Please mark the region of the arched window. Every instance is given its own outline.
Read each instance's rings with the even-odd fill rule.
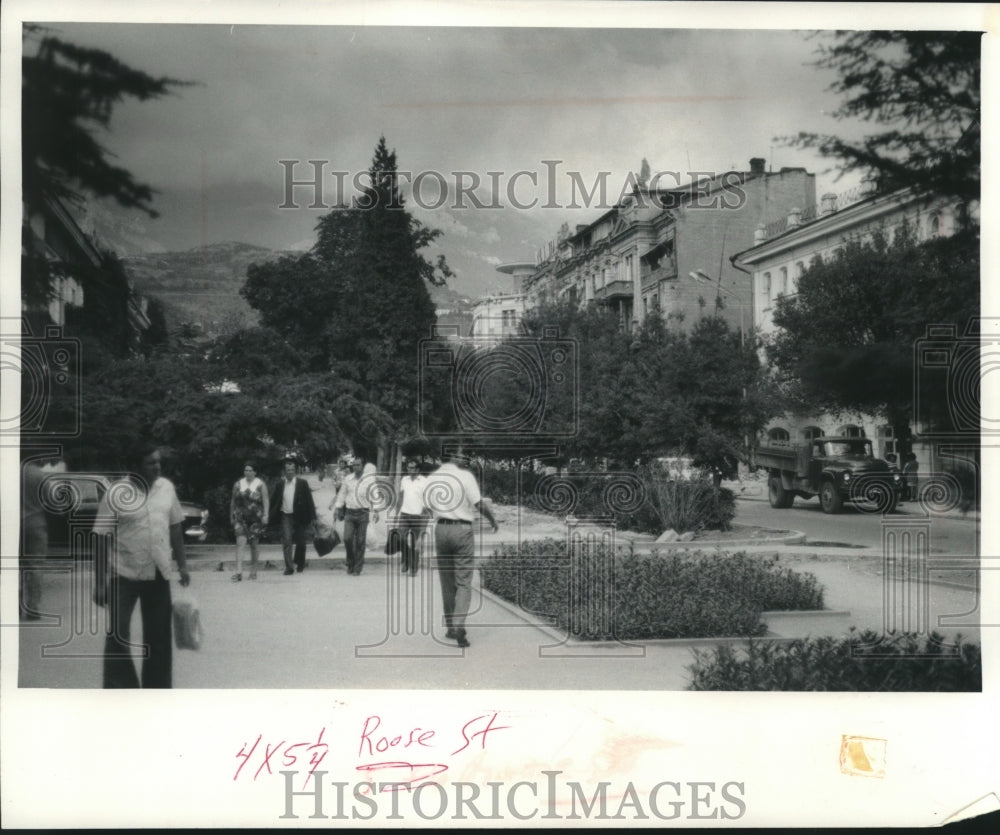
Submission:
[[[865,437],[864,428],[856,425],[850,424],[842,426],[838,429],[838,435],[845,437],[857,438],[861,438]]]
[[[771,285],[771,273],[766,271],[763,275],[763,287],[765,302],[765,304],[769,303],[771,299],[772,286]]]
[[[824,433],[821,428],[814,426],[804,427],[802,431],[802,438],[805,440],[812,440],[823,437]]]
[[[938,214],[933,214],[930,218],[928,224],[928,238],[935,238],[939,236],[940,232],[940,219]]]
[[[790,440],[790,435],[788,431],[781,427],[773,427],[766,432],[770,441],[786,442]]]
[[[780,267],[780,275],[778,289],[778,295],[785,295],[788,291],[788,271],[786,267]]]

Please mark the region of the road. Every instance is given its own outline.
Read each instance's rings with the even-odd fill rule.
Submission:
[[[978,554],[978,536],[979,526],[974,516],[963,517],[957,513],[925,515],[916,504],[902,504],[898,511],[887,516],[865,513],[847,505],[840,514],[827,514],[822,511],[817,499],[805,500],[797,497],[791,509],[775,509],[770,506],[765,495],[752,495],[737,500],[736,523],[778,529],[793,529],[806,534],[808,544],[837,543],[845,545],[881,548],[885,526],[908,522],[917,524],[925,520],[929,523],[930,554],[956,556],[973,556]],[[749,485],[746,492],[754,492],[757,485]]]

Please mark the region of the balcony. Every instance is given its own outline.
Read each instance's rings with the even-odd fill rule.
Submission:
[[[642,291],[645,292],[655,288],[661,280],[672,279],[677,278],[677,272],[676,261],[672,258],[662,260],[657,268],[649,271],[643,271],[641,279],[641,283]]]
[[[633,296],[633,285],[631,281],[616,280],[607,283],[604,287],[596,288],[594,292],[594,298],[598,301],[610,301],[625,298],[631,299]]]

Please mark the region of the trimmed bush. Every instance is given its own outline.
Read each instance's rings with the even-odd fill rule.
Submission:
[[[656,534],[672,528],[678,532],[709,530],[729,530],[736,511],[734,494],[726,488],[716,489],[708,476],[676,479],[661,470],[642,468],[636,473],[642,480],[646,494],[641,506],[630,512],[609,509],[604,492],[609,480],[600,473],[569,473],[566,477],[576,490],[576,499],[570,512],[577,516],[613,515],[617,529]],[[504,466],[494,463],[483,466],[482,493],[495,502],[544,512],[548,510],[535,492],[542,474],[526,468],[520,470],[521,488],[518,493],[518,469],[515,465]]]
[[[497,548],[481,570],[484,588],[544,618],[582,640],[689,638],[764,635],[767,626],[761,620],[762,611],[792,609],[804,610],[823,609],[823,593],[814,576],[778,567],[775,559],[764,561],[739,553],[636,554],[630,550],[617,553],[612,560],[605,545],[582,547],[572,564],[564,542],[548,539]]]
[[[783,643],[749,641],[746,648],[720,646],[709,652],[694,651],[695,663],[688,668],[692,675],[691,690],[869,691],[888,692],[979,692],[982,688],[981,652],[979,645],[965,643],[959,635],[954,642],[948,642],[936,633],[923,637],[909,633],[886,636],[867,631],[842,638],[822,637]]]

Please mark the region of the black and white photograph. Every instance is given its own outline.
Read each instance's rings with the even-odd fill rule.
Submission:
[[[2,38],[2,625],[4,817],[16,827],[359,826],[723,826],[942,825],[1000,811],[995,747],[997,583],[990,513],[995,368],[1000,322],[990,276],[997,243],[989,150],[996,123],[996,34],[990,5],[568,2],[170,3],[158,9],[113,1],[92,7],[24,0],[4,4]]]

